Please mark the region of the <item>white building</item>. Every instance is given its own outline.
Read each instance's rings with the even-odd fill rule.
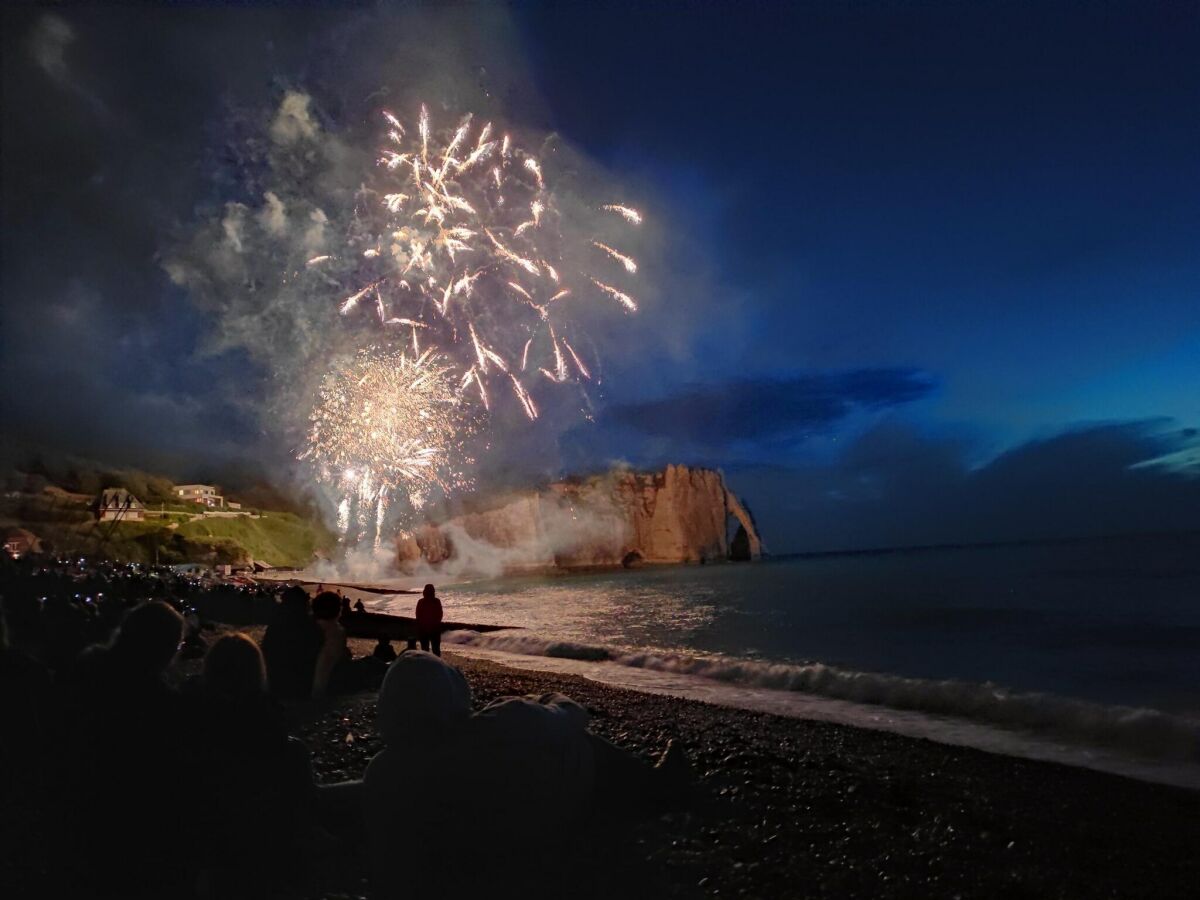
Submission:
[[[129,521],[140,521],[144,519],[145,510],[141,502],[125,488],[106,488],[97,498],[93,505],[93,510],[100,521],[110,521],[114,520]]]
[[[201,484],[187,484],[185,485],[177,485],[175,489],[176,495],[186,502],[200,503],[211,508],[223,508],[225,504],[224,497],[218,493],[217,486]]]

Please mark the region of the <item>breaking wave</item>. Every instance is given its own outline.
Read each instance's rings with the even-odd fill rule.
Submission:
[[[1030,731],[1042,736],[1116,749],[1143,757],[1190,762],[1200,761],[1200,721],[1151,709],[1104,705],[1040,692],[1020,692],[989,683],[923,679],[880,673],[849,670],[817,662],[788,664],[645,650],[632,650],[548,639],[530,634],[450,632],[443,639],[448,643],[525,655],[600,662],[708,679],[732,685],[808,693],[834,699],[971,720],[1005,728]]]

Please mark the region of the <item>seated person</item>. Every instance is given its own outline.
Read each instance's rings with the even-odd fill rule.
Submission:
[[[404,882],[406,890],[438,889],[450,894],[486,884],[488,866],[466,867],[454,864],[454,859],[492,857],[496,860],[534,846],[543,847],[569,839],[580,824],[602,804],[637,809],[648,800],[668,799],[687,778],[686,763],[669,747],[670,765],[656,768],[587,731],[588,711],[563,695],[551,694],[538,698],[503,698],[472,715],[470,689],[460,672],[431,653],[416,651],[403,653],[390,667],[380,692],[376,721],[386,747],[371,760],[361,786],[377,891],[399,890],[394,875],[398,864],[415,878]],[[400,846],[410,855],[408,864],[395,858]]]
[[[64,755],[70,760],[65,775],[71,845],[64,855],[83,889],[99,895],[174,896],[194,880],[195,858],[178,853],[178,846],[191,844],[195,822],[178,815],[174,802],[179,790],[180,774],[192,766],[191,706],[173,687],[167,676],[184,636],[184,619],[166,602],[154,601],[134,608],[126,616],[110,646],[91,647],[79,660],[68,693],[74,718]],[[112,865],[129,854],[130,831],[115,825],[118,821],[138,823],[138,878],[130,879],[124,867]]]
[[[374,657],[354,659],[350,651],[345,629],[340,623],[343,607],[343,598],[332,592],[322,592],[313,599],[313,617],[323,636],[313,675],[312,696],[318,699],[338,694],[377,688],[386,670],[386,663]]]
[[[322,647],[324,635],[310,614],[308,593],[301,587],[295,584],[285,590],[274,608],[262,642],[262,652],[265,660],[270,690],[277,697],[283,699],[298,699],[311,697],[317,657]]]
[[[394,661],[397,657],[396,651],[392,646],[390,641],[385,638],[380,638],[375,647],[372,654],[375,658],[379,659],[386,663]]]
[[[289,737],[280,711],[267,691],[266,665],[257,644],[243,633],[226,634],[213,643],[204,659],[193,743],[204,764],[198,769],[204,784],[204,840],[210,852],[206,858],[239,865],[254,864],[265,852],[282,853],[312,822],[315,790],[308,751],[300,741]]]
[[[326,591],[319,594],[313,599],[313,616],[322,638],[316,661],[312,686],[312,696],[319,699],[332,693],[332,685],[335,671],[352,659],[347,640],[347,635],[339,620],[342,612],[342,599],[335,593]]]
[[[36,851],[37,831],[30,828],[31,823],[40,821],[47,806],[47,794],[54,786],[55,767],[51,763],[54,746],[51,736],[54,709],[50,671],[35,659],[9,644],[4,609],[0,604],[0,709],[4,710],[7,725],[0,729],[0,811],[0,843],[14,860]]]

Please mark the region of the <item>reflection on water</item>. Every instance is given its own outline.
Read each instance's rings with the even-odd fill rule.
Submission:
[[[1200,536],[787,560],[758,564],[651,568],[595,574],[513,578],[459,585],[439,585],[448,618],[520,626],[537,635],[595,645],[676,651],[795,663],[817,661],[850,669],[925,678],[991,682],[1024,691],[1042,691],[1104,703],[1145,706],[1185,713],[1200,712]],[[386,606],[406,613],[415,599],[398,597]]]
[[[537,633],[572,640],[624,646],[689,646],[700,630],[714,621],[718,612],[713,602],[718,592],[712,585],[682,585],[622,572],[625,578],[615,575],[516,579],[456,587],[446,591],[447,618],[520,626]]]
[[[460,649],[647,690],[669,692],[725,704],[877,727],[1019,755],[1055,759],[1180,784],[1200,784],[1200,535],[1059,544],[797,559],[759,564],[650,568],[594,574],[519,577],[439,587],[448,619],[514,625],[523,630],[479,636],[457,635]],[[411,614],[412,596],[381,601],[380,607]]]

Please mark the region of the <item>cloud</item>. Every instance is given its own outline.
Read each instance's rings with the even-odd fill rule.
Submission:
[[[92,454],[124,389],[130,406],[177,389],[163,381],[186,382],[197,407],[181,417],[187,428],[146,429],[145,442],[175,448],[186,431],[200,456],[222,439],[218,411],[232,399],[211,376],[227,356],[253,360],[254,385],[233,385],[239,409],[257,403],[265,443],[293,457],[305,400],[332,357],[366,340],[366,324],[330,319],[343,286],[324,268],[305,265],[314,255],[336,255],[345,244],[346,220],[376,156],[380,106],[412,112],[425,103],[437,122],[450,122],[465,108],[538,137],[550,133],[554,119],[531,69],[521,29],[505,6],[405,7],[401,10],[264,10],[232,30],[186,12],[66,9],[56,16],[33,11],[5,35],[6,79],[16,85],[3,108],[6,165],[3,291],[0,331],[6,344],[0,402],[21,419],[10,420],[14,431],[72,421],[54,432],[67,450]],[[496,470],[553,473],[559,428],[594,413],[609,385],[636,383],[634,398],[649,394],[645,372],[662,373],[657,390],[691,376],[698,333],[733,301],[710,286],[704,242],[669,253],[666,222],[678,217],[660,202],[659,173],[625,173],[622,181],[555,135],[541,149],[553,163],[565,215],[596,215],[596,196],[639,204],[648,213],[634,246],[622,245],[642,266],[636,320],[604,304],[579,305],[579,349],[597,378],[587,393],[541,385],[539,422],[529,425],[505,390],[495,404],[502,426],[515,431],[494,442],[506,452],[486,455]],[[142,344],[112,367],[75,352],[77,330],[64,331],[48,310],[74,295],[75,285],[86,285],[104,308],[87,317],[97,344],[136,333]],[[84,406],[60,370],[74,360],[107,388]],[[82,88],[106,99],[114,113],[98,127],[94,110],[79,102]],[[723,348],[731,352],[736,322],[722,328]],[[688,304],[665,302],[668,288]],[[35,403],[23,385],[38,384]]]
[[[1200,478],[1200,441],[1180,449],[1172,449],[1162,455],[1137,463],[1133,468],[1146,468],[1188,477]],[[1184,438],[1191,440],[1197,438],[1197,429],[1184,429],[1181,434]]]
[[[184,476],[192,465],[234,459],[246,452],[258,452],[255,423],[238,397],[247,393],[246,372],[230,359],[202,367],[177,365],[184,349],[164,342],[160,333],[165,324],[120,312],[106,295],[79,280],[72,280],[57,294],[20,317],[9,318],[0,372],[9,388],[3,398],[5,421],[20,424],[5,435],[12,441],[20,440],[31,446],[63,451],[82,451],[105,460],[164,469]]]
[[[62,17],[52,14],[45,14],[36,24],[30,36],[30,51],[40,68],[55,81],[66,83],[70,81],[70,73],[65,58],[66,49],[74,42],[76,37],[74,29]]]
[[[280,236],[286,232],[288,225],[285,205],[274,192],[268,191],[263,194],[265,203],[259,213],[259,223],[267,233],[273,236]]]
[[[329,221],[322,209],[318,208],[311,211],[309,215],[309,225],[305,232],[303,244],[306,253],[314,254],[326,248],[326,227]]]
[[[704,446],[736,441],[754,441],[794,435],[805,435],[827,430],[857,410],[868,411],[898,407],[928,397],[936,388],[936,379],[924,370],[908,368],[874,368],[835,373],[812,373],[777,379],[744,379],[709,385],[692,384],[673,396],[615,407],[606,414],[606,419],[655,437],[667,437]]]
[[[1198,449],[1194,432],[1158,419],[1079,426],[1013,447],[981,466],[971,467],[972,446],[965,441],[929,436],[913,426],[887,422],[864,433],[833,461],[790,467],[751,466],[729,472],[731,483],[751,504],[770,546],[776,551],[809,551],[1033,539],[1051,539],[1122,533],[1200,529],[1200,480],[1162,466],[1146,466],[1143,462]]]
[[[67,50],[77,41],[76,31],[72,25],[60,16],[48,12],[40,17],[30,31],[28,42],[29,52],[37,66],[59,87],[71,91],[83,100],[95,115],[106,120],[110,118],[108,109],[91,88],[74,76],[66,59]]]
[[[237,253],[243,253],[244,226],[247,209],[242,203],[229,203],[226,208],[226,213],[221,224],[226,244]]]
[[[311,97],[304,93],[296,91],[287,91],[270,126],[271,137],[277,144],[286,145],[302,140],[313,140],[318,136],[319,128],[310,111]]]

